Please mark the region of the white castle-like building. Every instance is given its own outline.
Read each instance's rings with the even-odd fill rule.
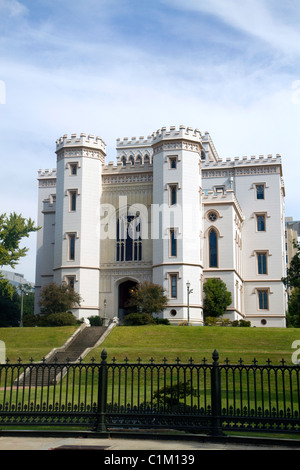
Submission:
[[[285,327],[286,295],[281,279],[286,274],[285,255],[284,184],[282,177],[282,164],[280,155],[236,158],[223,160],[219,158],[209,133],[182,126],[161,129],[147,137],[117,139],[117,163],[106,163],[106,145],[101,138],[85,134],[60,137],[56,143],[57,167],[52,171],[38,171],[39,188],[38,225],[42,227],[37,236],[36,289],[36,302],[35,311],[39,314],[39,292],[43,286],[50,283],[70,283],[83,299],[80,307],[72,311],[79,319],[97,315],[109,319],[116,317],[122,320],[131,288],[143,281],[151,281],[164,287],[169,300],[168,306],[161,316],[176,324],[188,320],[194,325],[203,325],[203,284],[207,278],[222,278],[233,299],[225,316],[231,320],[248,319],[252,326]]]

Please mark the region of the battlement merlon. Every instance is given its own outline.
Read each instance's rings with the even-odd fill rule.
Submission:
[[[241,158],[240,157],[228,158],[225,159],[227,160],[219,159],[215,162],[209,161],[203,162],[202,169],[217,168],[224,168],[228,167],[230,168],[246,166],[259,165],[268,165],[273,164],[281,166],[282,162],[281,155],[277,154],[276,157],[270,154],[266,156],[262,155],[249,157],[245,156]]]
[[[140,136],[139,138],[135,137],[131,137],[131,139],[127,138],[129,137],[124,137],[122,141],[119,137],[116,141],[116,146],[117,150],[121,150],[125,148],[148,147],[150,148],[152,146],[153,138],[152,136],[148,136],[146,139],[144,136]]]
[[[152,145],[158,143],[163,140],[173,140],[177,139],[184,140],[188,140],[199,143],[202,145],[202,141],[203,137],[200,131],[197,129],[194,130],[192,127],[188,127],[181,125],[177,130],[175,126],[171,126],[169,130],[165,127],[163,127],[152,134]]]
[[[38,180],[43,179],[56,179],[57,175],[57,173],[56,169],[54,169],[51,171],[48,169],[44,170],[44,171],[40,169],[39,171],[38,169]]]
[[[121,149],[125,147],[150,147],[161,141],[161,140],[186,139],[202,143],[203,137],[201,133],[198,129],[194,129],[191,127],[187,127],[182,125],[176,130],[176,126],[172,126],[168,129],[164,127],[152,133],[152,135],[146,138],[142,136],[138,138],[134,137],[130,139],[128,137],[124,137],[123,140],[117,138],[117,149]]]
[[[101,151],[104,156],[106,155],[106,145],[104,141],[100,137],[96,137],[93,135],[87,135],[82,132],[79,136],[76,134],[71,134],[71,136],[65,135],[59,138],[56,142],[56,153],[60,152],[62,149],[67,148],[71,149],[72,148],[81,147],[87,148],[93,150]]]
[[[242,209],[235,193],[233,189],[228,189],[224,191],[220,190],[214,191],[216,190],[203,190],[201,191],[203,203],[204,205],[229,204],[234,204],[242,222],[245,220]]]

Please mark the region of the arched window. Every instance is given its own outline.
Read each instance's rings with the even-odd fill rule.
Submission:
[[[218,236],[215,230],[211,229],[209,233],[209,267],[212,268],[217,268],[218,266]]]
[[[126,166],[126,157],[125,156],[121,158],[123,159],[120,161],[122,161],[122,165],[125,166]]]

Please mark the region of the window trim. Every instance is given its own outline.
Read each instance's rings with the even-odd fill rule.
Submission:
[[[77,282],[77,278],[76,275],[67,275],[64,277],[64,281],[68,284],[67,285],[71,286],[71,288],[75,289],[75,283]],[[73,282],[73,286],[72,284]]]
[[[178,250],[177,237],[178,229],[174,228],[170,228],[169,231],[169,257],[172,258],[176,258],[178,255]],[[175,246],[175,250],[176,254],[173,254],[173,249]]]
[[[257,212],[259,213],[255,213],[256,228],[256,232],[259,233],[263,233],[267,232],[267,213],[265,212]],[[264,230],[260,230],[258,229],[259,225],[258,217],[264,217]]]
[[[77,204],[78,190],[74,189],[75,190],[68,190],[69,202],[69,212],[76,212],[77,208]],[[75,207],[73,210],[73,198],[75,195]]]
[[[211,269],[218,269],[219,267],[219,234],[215,227],[211,227],[208,231],[208,267]],[[212,232],[214,232],[216,236],[216,266],[212,265],[211,262],[211,249],[210,236]]]
[[[169,281],[169,298],[172,299],[177,299],[178,297],[178,273],[168,273]],[[174,293],[177,295],[173,295],[173,287],[175,287],[176,292]],[[175,286],[174,286],[173,286],[172,282],[175,278]]]
[[[75,162],[68,162],[67,165],[69,169],[69,175],[72,176],[77,176],[78,174],[78,170],[80,167],[80,166],[79,162],[73,161]],[[74,169],[76,170],[75,172],[73,171]]]
[[[261,276],[264,275],[268,275],[269,267],[268,257],[270,256],[269,254],[269,250],[257,250],[255,251],[256,261],[256,271],[257,275]],[[261,255],[265,255],[266,257],[266,261],[265,265],[266,269],[266,272],[259,272],[259,256]],[[262,266],[263,268],[263,263]]]
[[[142,220],[138,217],[128,214],[126,216],[118,217],[116,221],[116,262],[141,262],[143,259],[143,250],[142,227]],[[129,233],[129,228],[131,222],[135,219],[139,219],[139,237],[135,238],[132,238]],[[128,238],[130,241],[131,259],[126,259],[129,252],[127,242]],[[125,224],[124,217],[127,219]],[[120,237],[120,231],[123,236]]]
[[[177,155],[172,155],[167,157],[168,159],[168,165],[170,170],[176,170],[178,166],[178,162],[179,160]],[[173,162],[175,162],[175,166],[172,166]]]
[[[76,257],[76,243],[77,233],[73,232],[69,233],[67,233],[68,251],[67,254],[67,260],[70,261],[75,261]],[[74,244],[73,248],[72,246],[72,241]]]
[[[270,288],[258,288],[256,289],[257,295],[257,307],[258,311],[269,311],[270,309],[270,298],[269,300],[270,292]],[[266,308],[264,307],[265,306],[261,307],[260,299],[260,296],[262,293],[266,294],[267,307]],[[264,305],[265,301],[264,297],[263,299],[262,297],[263,305]]]
[[[265,200],[266,192],[266,183],[262,182],[264,183],[256,182],[258,183],[254,183],[255,193],[255,199],[258,200]],[[258,187],[260,187],[260,185],[263,189],[263,198],[258,198]]]

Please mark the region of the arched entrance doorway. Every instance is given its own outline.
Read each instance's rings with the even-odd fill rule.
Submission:
[[[134,289],[138,283],[136,282],[131,280],[127,280],[119,285],[118,290],[119,305],[118,308],[118,316],[120,320],[122,320],[126,314],[130,313],[130,309],[127,304],[131,294],[132,289]]]

